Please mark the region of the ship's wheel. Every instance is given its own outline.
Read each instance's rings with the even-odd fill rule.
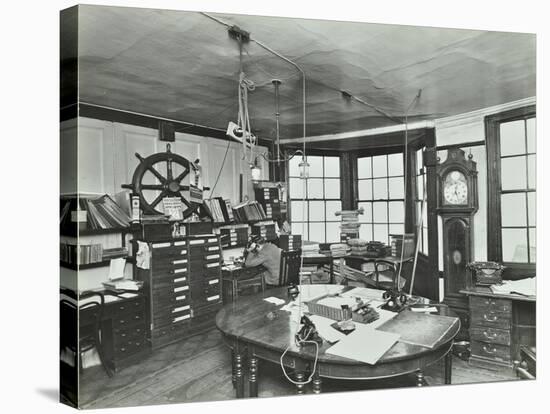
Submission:
[[[178,197],[182,202],[184,207],[183,214],[183,220],[197,211],[201,204],[187,200],[184,192],[189,191],[191,186],[182,184],[183,180],[190,174],[191,169],[196,170],[195,165],[182,156],[171,152],[170,143],[166,147],[166,152],[157,153],[144,158],[138,152],[134,155],[139,159],[140,163],[134,172],[131,184],[125,184],[121,187],[131,189],[140,199],[140,206],[144,214],[163,214],[163,211],[158,209],[159,205],[165,197]],[[153,184],[143,182],[145,178],[150,178],[146,181],[156,181],[151,179],[150,173],[157,181]],[[176,169],[179,172],[175,174]]]

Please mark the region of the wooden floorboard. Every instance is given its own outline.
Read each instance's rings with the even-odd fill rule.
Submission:
[[[95,408],[118,407],[204,401],[230,400],[234,398],[234,391],[231,381],[231,364],[230,353],[223,343],[220,333],[216,329],[208,332],[168,346],[156,351],[139,364],[123,369],[109,379],[101,367],[88,368],[81,374],[80,399],[83,408]],[[513,380],[517,379],[511,372],[495,371],[471,366],[465,361],[453,358],[453,384],[477,383]],[[285,379],[278,365],[261,361],[260,366],[259,397],[267,397],[295,395],[295,387]],[[349,381],[323,380],[323,392],[334,392],[415,386],[414,374],[381,381]],[[439,363],[426,370],[425,375],[429,385],[443,385],[443,366]],[[309,386],[305,393],[312,393]]]

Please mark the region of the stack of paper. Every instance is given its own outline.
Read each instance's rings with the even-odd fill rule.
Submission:
[[[491,285],[491,290],[493,293],[506,294],[516,293],[521,295],[532,296],[536,296],[536,277],[535,277],[512,281],[510,280],[506,280],[500,285]]]

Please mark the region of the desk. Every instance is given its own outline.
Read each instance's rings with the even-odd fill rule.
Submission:
[[[397,288],[397,276],[399,272],[399,268],[404,265],[404,264],[413,260],[413,257],[404,257],[402,260],[401,257],[389,256],[375,257],[371,257],[361,255],[347,254],[344,258],[347,264],[351,267],[358,270],[362,271],[361,266],[364,263],[374,263],[375,266],[376,280],[374,280],[374,286],[378,287],[378,277],[377,264],[383,264],[387,265],[391,267],[396,276],[392,283],[392,288]],[[384,287],[390,287],[389,285]]]
[[[520,360],[520,346],[536,346],[536,298],[512,294],[496,294],[486,287],[474,287],[459,291],[469,297],[470,323],[469,335],[470,334],[471,351],[470,364],[493,368],[512,368],[515,361]]]
[[[250,396],[257,396],[258,378],[258,360],[264,360],[279,364],[280,357],[287,347],[292,344],[285,357],[284,364],[295,371],[297,380],[303,380],[315,359],[315,348],[306,346],[301,348],[294,345],[293,339],[295,324],[291,323],[288,312],[278,310],[278,306],[263,300],[266,297],[275,296],[288,302],[286,288],[269,289],[269,291],[244,298],[237,302],[225,305],[217,314],[216,325],[223,335],[225,343],[231,348],[233,357],[233,376],[237,398],[244,397],[244,378],[247,372]],[[459,330],[459,325],[441,338],[433,349],[398,342],[374,365],[367,364],[325,353],[330,346],[326,341],[320,348],[317,369],[314,374],[313,389],[315,393],[321,393],[321,378],[370,380],[397,376],[416,372],[418,385],[424,385],[423,371],[426,367],[447,356],[451,349],[454,338]],[[445,367],[445,382],[450,384],[451,358],[447,357]],[[277,318],[270,320],[266,315],[272,311],[276,312]],[[297,386],[297,392],[303,392],[303,386]],[[244,360],[248,361],[247,367]]]
[[[334,280],[334,261],[341,258],[346,256],[332,256],[332,254],[322,254],[322,253],[316,256],[302,256],[302,260],[304,265],[329,265],[330,283],[332,284]]]
[[[265,282],[262,274],[267,270],[264,266],[243,267],[241,264],[234,267],[222,267],[222,276],[223,302],[224,304],[234,302],[238,297],[242,295],[242,289],[253,287],[258,287],[265,291]]]

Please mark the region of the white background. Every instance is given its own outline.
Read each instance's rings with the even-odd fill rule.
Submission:
[[[2,157],[0,176],[2,185],[0,209],[1,270],[0,307],[0,359],[0,406],[3,412],[69,412],[73,410],[57,403],[58,373],[58,228],[59,52],[59,10],[74,5],[72,1],[12,1],[2,3],[0,31],[2,84],[0,88]],[[537,32],[538,182],[544,183],[545,173],[550,173],[545,160],[548,139],[543,123],[548,113],[544,99],[548,92],[543,73],[548,70],[548,54],[542,49],[547,49],[549,32],[545,2],[525,0],[511,3],[500,1],[408,1],[356,2],[341,0],[334,2],[283,0],[267,2],[253,1],[100,1],[96,4],[271,15],[491,30]],[[547,204],[545,187],[540,185],[537,193],[539,197],[538,238],[539,259],[538,344],[538,381],[379,391],[245,401],[131,408],[124,411],[151,413],[211,413],[253,410],[260,412],[310,411],[315,412],[345,411],[372,412],[425,412],[462,413],[470,411],[503,413],[545,409],[541,406],[548,398],[547,345],[543,314],[547,301],[545,297],[545,236],[547,228],[546,211],[540,204]],[[102,410],[107,414],[121,410]]]

